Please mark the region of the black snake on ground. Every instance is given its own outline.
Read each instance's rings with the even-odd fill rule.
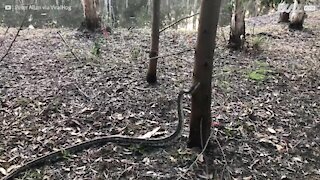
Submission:
[[[68,153],[73,154],[89,148],[95,146],[100,146],[104,145],[108,143],[115,143],[121,145],[125,145],[138,144],[143,146],[158,147],[162,147],[167,146],[173,143],[179,136],[183,128],[184,121],[182,105],[182,99],[184,94],[192,94],[198,87],[201,83],[196,83],[187,91],[183,90],[179,92],[178,99],[177,97],[178,124],[174,132],[170,135],[166,137],[151,139],[153,138],[145,139],[141,138],[124,136],[114,135],[108,136],[104,136],[87,141],[76,144],[50,153],[39,157],[35,159],[30,161],[25,164],[14,170],[6,176],[1,179],[4,180],[9,180],[19,176],[20,173],[24,172],[29,169],[43,165],[50,162],[54,162],[58,160],[63,158],[64,154]]]

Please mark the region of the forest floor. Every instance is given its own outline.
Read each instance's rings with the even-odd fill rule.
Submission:
[[[320,180],[320,61],[320,13],[309,13],[304,31],[289,31],[286,24],[271,23],[247,28],[248,48],[242,52],[232,52],[227,49],[225,38],[228,34],[219,28],[213,68],[212,109],[213,123],[210,149],[203,155],[198,156],[199,150],[186,148],[189,123],[185,123],[182,135],[173,146],[161,148],[146,148],[134,146],[120,146],[116,144],[109,144],[102,147],[93,147],[80,153],[69,155],[66,160],[28,171],[20,176],[21,179],[204,179],[316,179]],[[153,86],[148,85],[145,80],[148,63],[148,53],[150,41],[150,30],[115,30],[110,36],[93,35],[66,29],[23,29],[7,57],[0,64],[0,178],[14,168],[51,151],[103,135],[116,134],[131,136],[143,135],[155,129],[160,128],[155,135],[159,137],[168,135],[174,130],[178,120],[176,99],[179,91],[191,87],[194,56],[194,52],[190,51],[196,43],[196,32],[172,31],[163,32],[160,37],[160,56],[186,50],[185,53],[158,59],[158,84]],[[9,29],[0,50],[1,57],[16,34],[16,29]],[[183,100],[185,117],[188,122],[190,111],[190,97]],[[56,31],[60,32],[79,59],[74,58]],[[97,56],[98,43],[101,44],[101,55]],[[0,27],[0,34],[3,35],[6,29]],[[197,162],[190,168],[197,156]]]

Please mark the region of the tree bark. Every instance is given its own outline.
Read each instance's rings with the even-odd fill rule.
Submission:
[[[100,26],[100,19],[98,13],[98,0],[82,0],[83,9],[85,20],[82,25],[87,29],[93,31],[99,28]]]
[[[245,16],[245,12],[241,0],[236,0],[235,3],[235,9],[233,15],[231,19],[230,33],[230,37],[228,47],[232,49],[237,50],[242,49],[245,39],[245,19],[244,21]]]
[[[151,58],[149,62],[149,66],[147,74],[147,82],[151,84],[153,84],[157,82],[157,77],[156,73],[157,69],[157,58],[152,58],[158,56],[159,48],[159,35],[160,17],[160,0],[153,0],[153,16],[152,25],[151,50],[149,56]]]
[[[221,0],[202,0],[201,5],[201,10],[200,15],[196,49],[195,54],[195,63],[193,73],[193,84],[200,83],[199,87],[193,94],[191,99],[192,101],[191,112],[190,131],[188,145],[190,147],[203,147],[208,139],[210,135],[211,121],[211,94],[212,90],[211,84],[213,64],[213,57],[215,46],[215,41],[220,9]]]
[[[290,22],[289,19],[289,17],[290,13],[284,12],[280,12],[280,14],[279,21],[277,22],[282,23],[286,23]]]

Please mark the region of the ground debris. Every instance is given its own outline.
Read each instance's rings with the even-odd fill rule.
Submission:
[[[225,47],[225,42],[218,38],[217,48],[214,63],[212,105],[214,139],[208,151],[196,164],[191,171],[185,172],[198,154],[186,148],[188,126],[187,122],[182,136],[175,145],[166,149],[151,149],[135,146],[125,147],[109,144],[100,148],[92,148],[76,155],[66,156],[67,160],[25,173],[24,177],[55,179],[176,179],[182,176],[191,179],[220,178],[231,179],[301,179],[320,179],[320,128],[319,124],[320,110],[319,44],[319,17],[311,14],[306,21],[307,31],[292,32],[275,24],[272,30],[262,26],[255,31],[265,31],[280,38],[268,40],[259,52],[229,52]],[[65,146],[103,135],[118,134],[133,136],[163,136],[173,131],[177,122],[176,105],[177,93],[183,88],[189,87],[192,81],[192,69],[194,53],[189,51],[179,55],[159,59],[159,85],[149,86],[145,81],[148,59],[149,31],[136,29],[131,31],[117,30],[101,43],[101,53],[99,57],[91,53],[95,42],[100,37],[98,33],[89,38],[82,37],[80,33],[65,29],[59,29],[81,61],[75,59],[61,41],[56,33],[57,29],[48,30],[23,30],[12,50],[0,65],[0,178],[13,168],[40,155]],[[193,48],[195,43],[195,32],[168,31],[161,35],[161,53],[173,53]],[[189,117],[190,109],[190,102],[187,98],[184,103],[185,109],[185,117]],[[7,45],[12,35],[2,42]],[[257,74],[264,75],[256,78]]]

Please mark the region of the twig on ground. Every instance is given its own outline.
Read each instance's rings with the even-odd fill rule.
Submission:
[[[4,55],[0,60],[0,62],[3,61],[3,60],[9,53],[11,49],[19,34],[22,29],[23,26],[27,18],[27,16],[29,12],[29,10],[25,13],[25,14],[18,30],[13,40],[9,46],[9,47]],[[8,26],[8,28],[5,34],[6,34],[9,28]],[[29,5],[28,8],[29,9]]]
[[[3,46],[4,42],[4,38],[0,37],[0,46]]]
[[[105,170],[104,172],[103,170],[103,175],[105,179],[109,179],[109,171],[107,175],[106,172],[107,171],[109,170]]]
[[[8,26],[4,34],[5,35],[8,33],[10,26]]]
[[[220,143],[216,137],[215,140],[216,141],[218,145],[220,150],[223,157],[224,162],[225,160],[224,166],[221,177],[225,176],[223,175],[226,168],[228,164],[227,163],[226,155],[225,154]]]
[[[76,88],[80,93],[81,94],[89,101],[92,101],[92,98],[88,95],[75,83],[74,84],[74,85]]]
[[[273,111],[267,107],[265,109],[271,114],[269,118],[268,116],[267,122],[268,121],[275,117],[275,115]]]
[[[176,21],[160,30],[159,33],[160,33],[173,26],[184,20],[195,16],[199,14],[200,13],[197,13],[190,15],[182,18]]]
[[[201,143],[201,147],[204,148],[203,143],[204,143],[203,140],[202,135],[203,133],[202,132],[203,118],[201,118],[200,125],[200,135]],[[208,167],[208,163],[209,162],[205,161],[205,167],[207,179],[210,179],[208,178],[209,172]],[[203,153],[203,158],[205,156]],[[207,143],[209,140],[208,138]]]
[[[180,176],[177,180],[178,180],[182,179],[187,172],[190,171],[190,170],[197,162],[201,156],[203,156],[204,153],[206,149],[213,134],[213,132],[212,132],[209,137],[205,144],[205,145],[202,150],[197,156],[196,158],[186,171],[181,175]]]
[[[60,37],[67,47],[68,49],[77,60],[80,61],[80,60],[72,50],[68,44],[59,31],[57,33]]]
[[[127,172],[132,170],[133,168],[133,166],[128,166],[130,167],[124,168],[126,169],[122,171],[120,175],[119,175],[117,179],[120,180],[123,175]]]

